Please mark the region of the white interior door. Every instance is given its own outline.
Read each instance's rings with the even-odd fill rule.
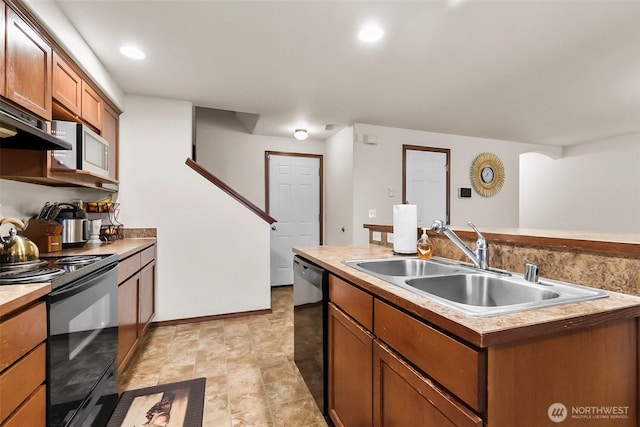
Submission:
[[[271,286],[293,284],[293,272],[292,268],[293,258],[292,247],[317,246],[320,242],[320,158],[314,157],[270,154],[268,159],[269,171],[269,214],[278,221],[273,224],[271,234]]]
[[[441,219],[448,222],[447,213],[447,154],[440,152],[413,150],[406,150],[406,202],[417,205],[418,226],[430,226],[434,219]]]

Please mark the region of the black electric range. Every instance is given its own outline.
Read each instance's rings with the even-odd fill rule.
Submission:
[[[34,283],[44,283],[51,282],[52,291],[56,289],[118,261],[118,256],[114,254],[110,255],[85,255],[43,258],[38,259],[40,260],[20,263],[4,264],[0,264],[0,285],[4,285]]]

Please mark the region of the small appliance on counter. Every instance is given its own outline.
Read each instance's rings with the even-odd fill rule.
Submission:
[[[81,207],[70,203],[60,203],[56,206],[60,209],[54,220],[62,225],[62,248],[83,246],[89,240],[89,224],[86,213]]]

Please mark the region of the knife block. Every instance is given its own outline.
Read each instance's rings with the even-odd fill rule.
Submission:
[[[40,219],[31,219],[21,233],[21,234],[35,243],[40,253],[45,253],[54,252],[62,250],[62,235],[63,226],[56,221]]]

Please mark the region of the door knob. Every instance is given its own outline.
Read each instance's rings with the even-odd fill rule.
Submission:
[[[274,225],[270,228],[274,231],[276,231],[276,226]]]

